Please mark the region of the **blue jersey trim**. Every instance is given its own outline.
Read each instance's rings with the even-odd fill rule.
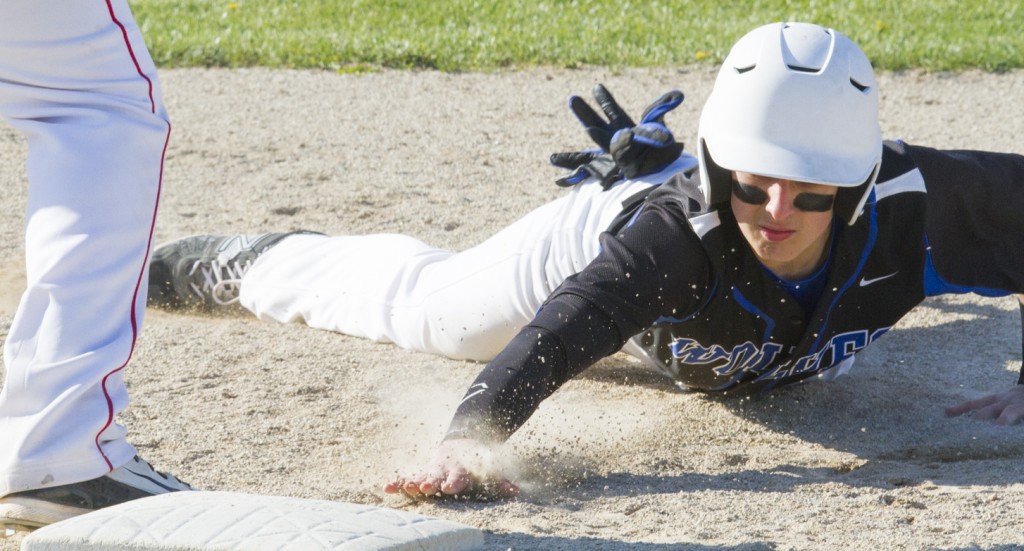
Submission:
[[[769,341],[774,331],[777,322],[751,302],[737,289],[733,287],[734,296],[739,305],[749,312],[765,320],[766,325],[766,329],[763,341],[765,342]]]
[[[811,348],[811,353],[816,353],[821,340],[825,334],[824,328],[828,325],[829,320],[836,304],[844,293],[851,287],[860,275],[877,240],[878,233],[877,214],[875,190],[872,190],[871,195],[866,203],[866,207],[869,211],[869,228],[867,240],[856,268],[850,278],[843,285],[836,294],[828,308],[822,327],[817,338]]]
[[[924,280],[924,293],[926,297],[931,297],[946,294],[961,294],[972,293],[987,297],[1002,297],[1014,294],[1003,290],[980,287],[971,287],[955,285],[947,282],[939,275],[934,266],[930,248],[926,238],[926,259],[923,276]]]

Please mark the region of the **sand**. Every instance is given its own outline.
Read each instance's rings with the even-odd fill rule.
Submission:
[[[206,316],[150,310],[127,378],[133,402],[122,418],[144,457],[201,488],[384,505],[467,523],[486,531],[486,549],[632,550],[701,549],[1009,549],[1024,545],[1018,520],[1024,507],[1024,426],[998,427],[966,418],[947,419],[943,407],[1013,385],[1020,362],[1020,324],[1015,300],[966,296],[928,300],[861,356],[851,375],[835,382],[801,385],[758,400],[720,399],[682,392],[622,355],[606,359],[558,391],[508,444],[506,453],[518,467],[525,494],[511,502],[413,501],[381,493],[381,483],[429,454],[480,364],[449,360],[305,327],[261,322],[250,316]],[[552,181],[560,172],[545,163],[549,153],[591,146],[566,107],[566,98],[603,81],[633,113],[670,88],[681,88],[688,98],[667,120],[692,152],[700,110],[715,75],[708,67],[663,70],[548,69],[480,74],[387,71],[360,75],[302,71],[180,69],[161,72],[173,126],[156,242],[197,233],[246,233],[303,228],[338,234],[399,231],[454,250],[472,246],[529,210],[563,193]],[[883,134],[923,145],[1022,152],[1024,72],[939,74],[880,73]],[[23,282],[24,142],[9,127],[0,126],[0,197],[7,215],[0,220],[0,331],[6,335]],[[7,540],[0,550],[16,550],[17,540]]]

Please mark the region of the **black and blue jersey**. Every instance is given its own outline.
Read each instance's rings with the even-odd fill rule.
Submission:
[[[449,434],[501,440],[522,425],[543,399],[594,362],[619,350],[631,338],[646,360],[685,386],[696,390],[737,393],[758,392],[799,381],[851,360],[856,353],[879,338],[928,295],[971,292],[994,296],[1024,292],[1024,156],[974,151],[943,151],[886,141],[878,182],[861,215],[853,226],[837,223],[819,297],[814,304],[800,303],[756,258],[740,231],[727,203],[708,206],[701,193],[696,169],[678,174],[648,195],[626,227],[601,236],[601,254],[581,272],[567,279],[548,299],[533,321],[484,369],[458,409]]]

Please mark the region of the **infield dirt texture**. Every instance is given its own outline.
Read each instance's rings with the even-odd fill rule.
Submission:
[[[200,488],[369,503],[442,517],[485,529],[488,550],[849,549],[1013,549],[1024,545],[1024,426],[1000,428],[968,419],[944,417],[942,408],[1015,383],[1020,359],[1020,324],[1015,300],[965,296],[927,301],[863,355],[851,375],[833,383],[801,385],[752,402],[685,394],[621,355],[603,361],[556,393],[509,443],[507,451],[520,468],[524,495],[515,501],[480,503],[454,501],[415,503],[379,491],[396,470],[429,456],[458,400],[482,365],[439,358],[305,327],[258,322],[254,317],[210,317],[150,310],[128,376],[133,403],[123,418],[143,456]],[[633,114],[669,88],[683,89],[688,99],[667,121],[693,152],[699,112],[715,75],[704,67],[667,70],[536,70],[482,74],[391,71],[359,75],[263,70],[165,70],[161,76],[173,126],[156,242],[198,233],[239,233],[306,228],[334,234],[402,232],[454,250],[472,246],[531,209],[564,193],[552,183],[560,172],[546,164],[550,152],[592,146],[565,106],[567,97],[602,81]],[[880,73],[884,136],[936,147],[1024,152],[1024,72],[942,74]],[[6,216],[0,217],[0,331],[6,334],[23,283],[24,141],[7,126],[0,126],[0,192]]]

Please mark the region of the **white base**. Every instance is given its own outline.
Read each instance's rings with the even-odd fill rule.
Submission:
[[[197,491],[171,493],[133,501],[70,519],[39,529],[24,539],[21,551],[190,551],[195,550],[294,551],[339,550],[349,551],[418,550],[468,551],[483,548],[483,536],[480,530],[454,522],[391,509],[358,504],[234,493]]]

